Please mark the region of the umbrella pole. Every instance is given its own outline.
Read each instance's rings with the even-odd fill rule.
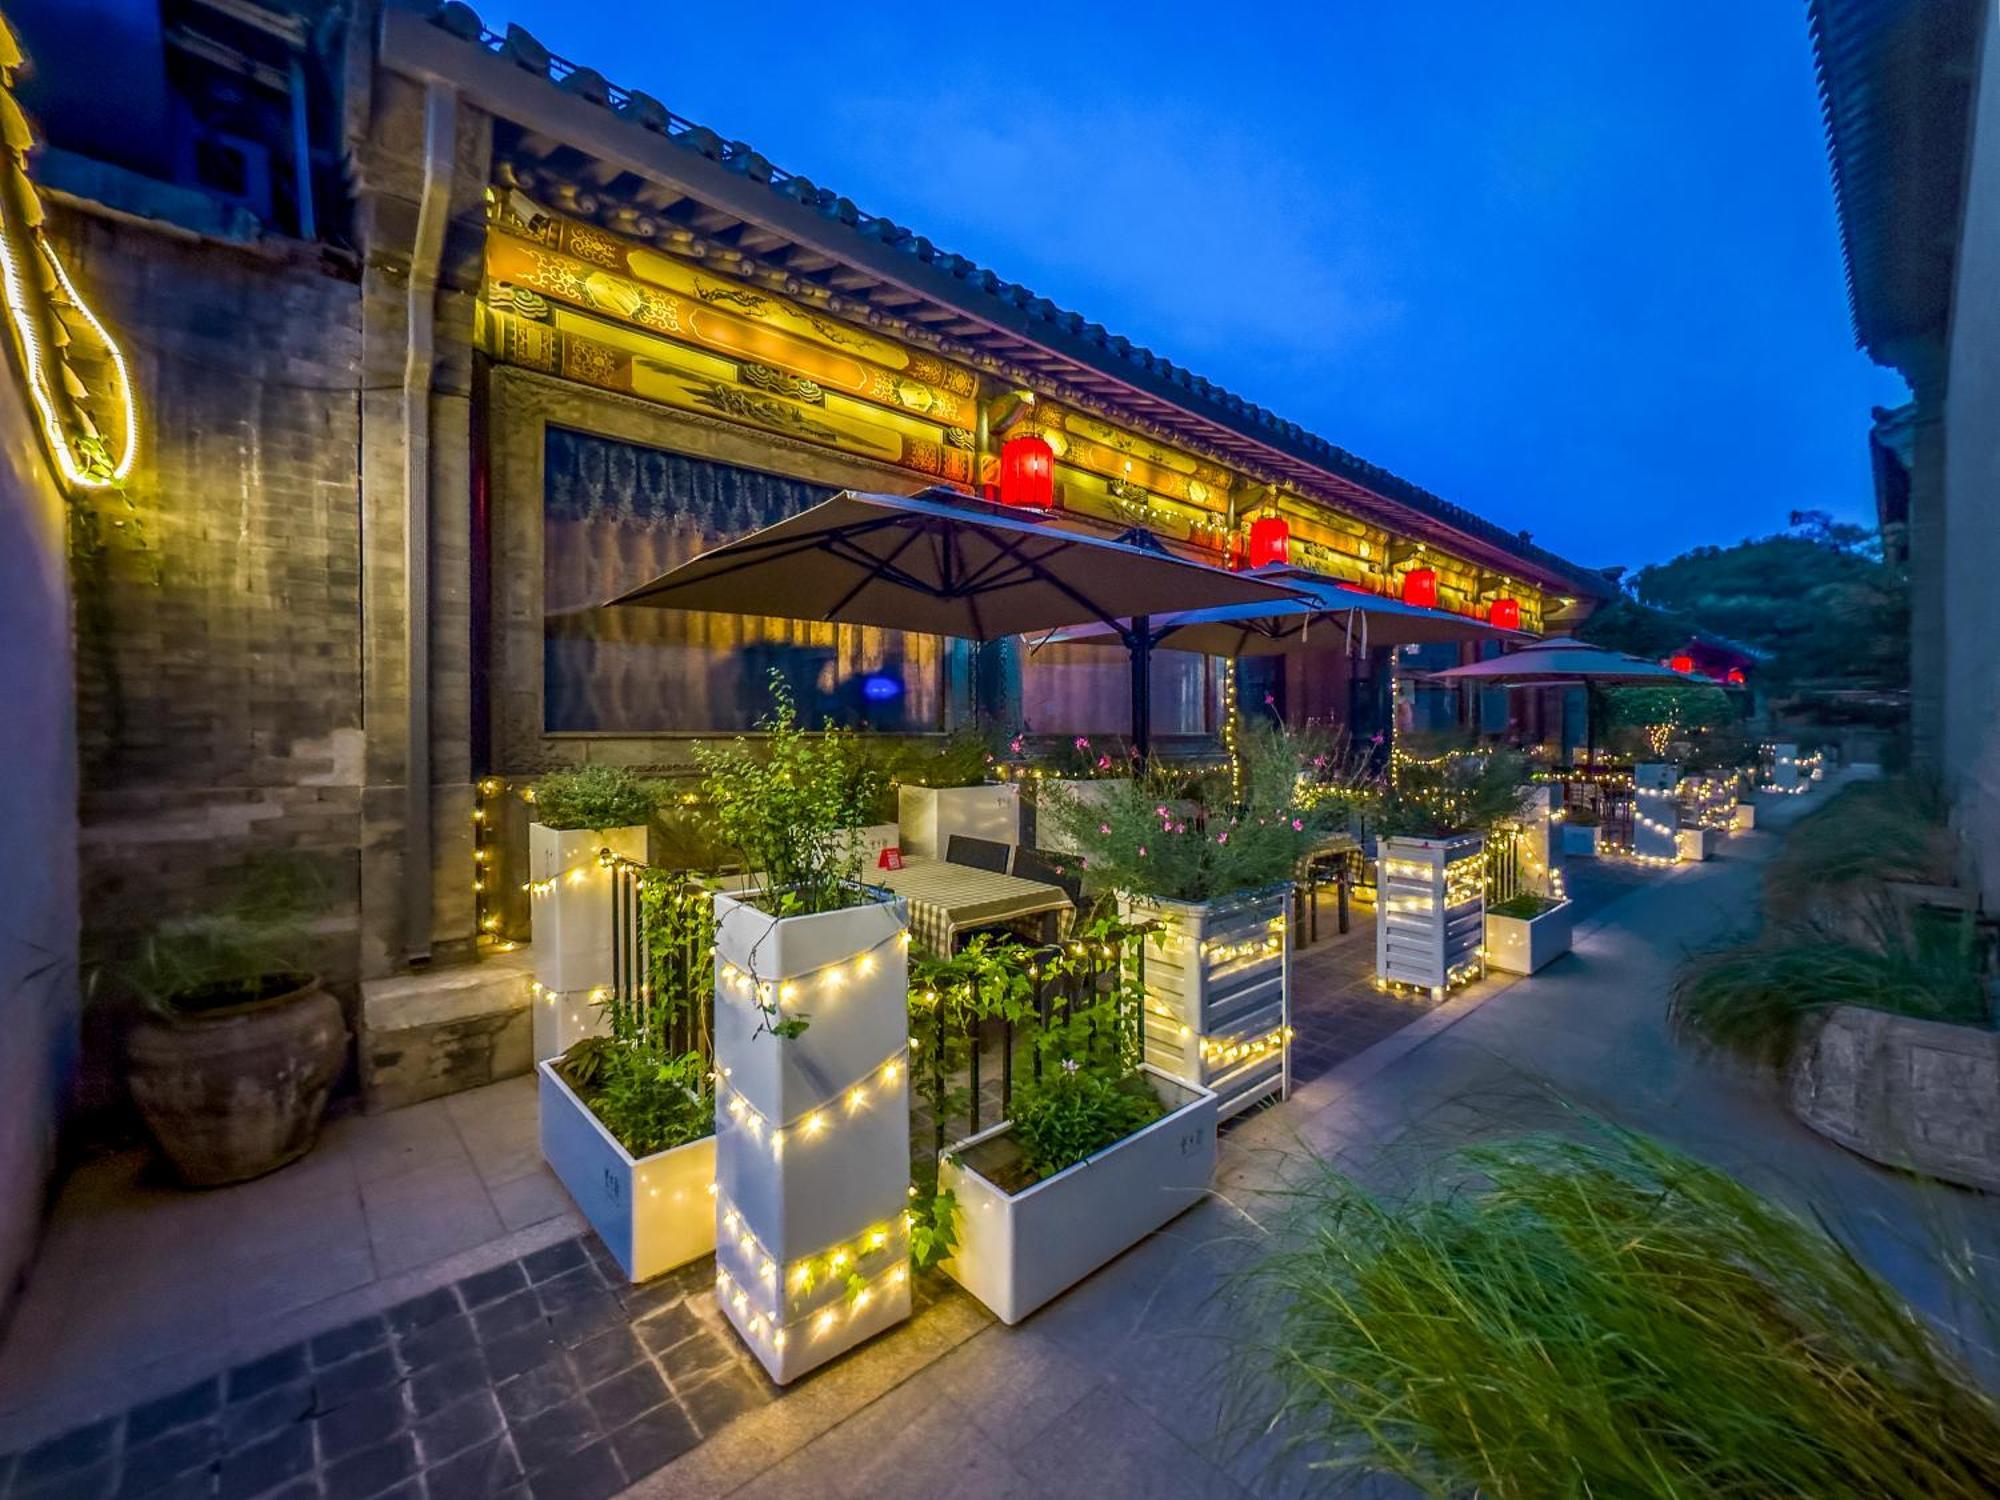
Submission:
[[[1150,759],[1150,662],[1152,639],[1149,616],[1141,615],[1133,617],[1126,639],[1131,661],[1132,742],[1142,763]]]

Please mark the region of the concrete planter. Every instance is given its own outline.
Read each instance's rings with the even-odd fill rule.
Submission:
[[[1381,839],[1378,860],[1377,973],[1384,981],[1429,990],[1439,999],[1450,986],[1479,976],[1485,934],[1484,909],[1483,835],[1469,833],[1433,838],[1400,836]]]
[[[1490,967],[1515,974],[1532,975],[1572,949],[1573,921],[1572,903],[1564,899],[1554,907],[1533,918],[1501,916],[1489,910],[1485,917],[1485,938],[1486,960]]]
[[[717,1303],[774,1381],[784,1384],[909,1316],[907,1209],[909,1174],[907,962],[907,909],[901,901],[879,900],[833,912],[777,919],[740,897],[716,895],[715,1035],[719,1088],[716,1153]],[[786,1017],[810,1017],[806,1030],[794,1039],[773,1035],[756,997],[761,992]],[[860,1275],[864,1291],[849,1294],[848,1275]]]
[[[940,1186],[956,1195],[958,1247],[942,1269],[1007,1324],[1013,1325],[1199,1201],[1207,1192],[1216,1161],[1217,1096],[1209,1090],[1188,1086],[1149,1066],[1150,1083],[1169,1110],[1161,1119],[1090,1157],[1013,1195],[981,1175],[981,1164],[992,1170],[1011,1157],[1010,1124],[1003,1123],[954,1146],[940,1165]]]
[[[1082,779],[1044,778],[1035,782],[1035,810],[1033,833],[1035,847],[1048,851],[1072,854],[1080,853],[1079,845],[1057,826],[1054,817],[1045,816],[1043,798],[1051,792],[1071,798],[1081,807],[1101,807],[1107,803],[1117,782],[1114,778]]]
[[[1735,806],[1731,831],[1737,833],[1755,830],[1757,822],[1756,808],[1753,802],[1740,802]]]
[[[1565,856],[1598,857],[1600,853],[1601,827],[1595,824],[1580,824],[1566,820],[1562,825],[1562,852]]]
[[[905,854],[936,858],[946,857],[952,835],[968,836],[1012,845],[1020,843],[1020,814],[1019,787],[1013,783],[992,783],[966,787],[936,788],[904,785],[898,788],[900,847]]]
[[[630,1280],[640,1283],[710,1253],[715,1247],[715,1215],[712,1201],[716,1143],[713,1135],[640,1159],[634,1159],[560,1077],[553,1061],[543,1061],[538,1068],[540,1138],[543,1156]]]
[[[1929,1021],[1844,1005],[1831,1010],[1811,1035],[1800,1040],[1788,1068],[1789,1104],[1797,1118],[1818,1133],[1872,1160],[1965,1186],[2000,1193],[2000,1034],[1988,1028]]]
[[[534,962],[534,1057],[537,1062],[564,1054],[576,1040],[604,1032],[599,1000],[612,981],[612,875],[601,859],[602,852],[641,862],[647,855],[647,829],[641,825],[599,830],[557,830],[535,822],[529,828],[529,866]]]
[[[1225,1119],[1264,1099],[1287,1097],[1290,1083],[1289,884],[1220,901],[1193,903],[1119,895],[1122,921],[1161,923],[1161,930],[1145,939],[1145,1062],[1170,1078],[1217,1095],[1219,1117]]]
[[[1682,862],[1703,862],[1712,856],[1712,844],[1709,829],[1696,827],[1682,827],[1676,830],[1676,858]]]

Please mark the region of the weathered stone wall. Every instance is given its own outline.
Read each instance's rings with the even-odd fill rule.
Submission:
[[[301,247],[267,252],[226,247],[76,210],[56,214],[51,229],[76,278],[129,353],[140,409],[141,459],[126,497],[97,502],[109,539],[102,565],[79,579],[83,951],[86,963],[127,953],[151,922],[211,904],[247,859],[275,853],[303,855],[325,878],[316,960],[330,982],[349,985],[358,975],[361,750],[360,561],[357,503],[359,295],[353,274]],[[93,1017],[91,1052],[101,1055],[116,1033],[115,1017]]]
[[[64,1097],[75,1055],[77,1030],[76,767],[64,505],[44,457],[11,362],[0,356],[0,702],[0,767],[0,868],[6,871],[5,897],[0,902],[0,1156],[0,1327],[35,1243]]]

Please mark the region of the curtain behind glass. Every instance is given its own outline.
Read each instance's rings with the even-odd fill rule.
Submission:
[[[1122,646],[1052,645],[1024,653],[1021,671],[1022,723],[1036,734],[1130,734],[1131,726],[1130,658]],[[1213,704],[1218,689],[1205,656],[1161,649],[1151,657],[1152,731],[1155,735],[1202,734],[1214,730]]]
[[[600,608],[601,603],[711,548],[802,511],[836,492],[779,476],[551,426],[546,434],[544,541],[545,722],[548,732],[697,733],[750,729],[769,707],[768,677],[775,667],[792,686],[803,722],[816,726],[826,720],[887,730],[935,730],[942,717],[942,645],[938,638],[876,629],[656,608]]]

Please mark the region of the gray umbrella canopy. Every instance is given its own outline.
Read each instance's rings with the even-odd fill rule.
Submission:
[[[1176,607],[1270,605],[1291,598],[1285,587],[1128,544],[1067,532],[977,500],[912,498],[849,491],[695,558],[608,602],[851,624],[985,640],[1090,622],[1114,623]]]
[[[1152,617],[1153,642],[1160,648],[1233,658],[1271,655],[1334,646],[1369,647],[1530,637],[1447,611],[1407,604],[1291,568],[1278,567],[1241,575],[1263,579],[1294,591],[1298,597],[1267,604],[1181,610]],[[1112,643],[1119,637],[1112,629],[1098,622],[1058,631],[1039,644]]]
[[[1426,680],[1433,683],[1504,686],[1617,685],[1661,686],[1670,683],[1697,686],[1715,686],[1708,678],[1676,671],[1667,666],[1607,648],[1559,637],[1500,657],[1428,674]]]

